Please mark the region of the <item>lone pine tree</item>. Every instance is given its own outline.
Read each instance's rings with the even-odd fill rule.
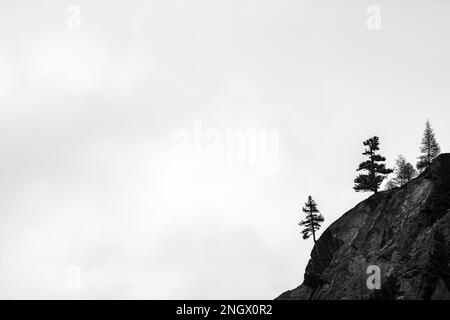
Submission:
[[[422,140],[421,153],[423,153],[419,156],[419,160],[417,164],[417,170],[422,171],[428,167],[440,153],[440,148],[438,143],[437,143],[433,129],[431,127],[429,120],[427,120],[425,129],[424,134]]]
[[[324,221],[324,217],[320,213],[317,207],[317,203],[313,200],[311,196],[309,196],[307,201],[302,209],[302,210],[306,215],[306,219],[299,222],[300,227],[301,226],[305,228],[302,231],[303,239],[308,239],[312,235],[314,242],[316,242],[316,238],[315,233],[320,228],[320,224]]]
[[[379,149],[379,138],[375,136],[362,143],[368,147],[363,154],[369,157],[369,159],[361,163],[356,171],[360,171],[364,170],[368,172],[365,174],[360,174],[355,178],[354,183],[354,190],[358,192],[363,191],[371,191],[377,193],[380,185],[384,179],[386,175],[387,175],[393,172],[393,170],[387,168],[383,162],[387,159],[376,153]]]

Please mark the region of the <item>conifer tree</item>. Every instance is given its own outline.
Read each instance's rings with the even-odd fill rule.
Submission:
[[[354,181],[354,190],[358,192],[361,191],[371,191],[377,193],[380,185],[384,179],[386,175],[387,175],[393,172],[393,170],[386,168],[386,166],[383,162],[387,159],[376,153],[379,149],[379,138],[375,136],[362,143],[368,147],[363,154],[364,155],[369,157],[369,159],[361,163],[356,171],[364,170],[368,172],[364,174],[359,174]]]
[[[324,221],[324,217],[320,213],[317,207],[317,203],[313,200],[311,196],[309,196],[307,201],[302,209],[302,210],[306,215],[306,219],[299,222],[300,227],[301,226],[305,228],[302,231],[303,239],[308,239],[312,235],[315,244],[316,241],[316,231],[320,229],[320,224]]]
[[[396,161],[394,172],[395,176],[391,179],[390,179],[386,185],[386,189],[389,190],[397,187],[401,187],[415,177],[417,173],[412,164],[407,161],[403,155],[399,155]]]
[[[440,153],[440,147],[436,140],[434,132],[430,124],[429,120],[427,120],[425,129],[424,134],[422,140],[421,153],[423,153],[419,156],[419,160],[417,164],[417,170],[422,171],[428,167]]]

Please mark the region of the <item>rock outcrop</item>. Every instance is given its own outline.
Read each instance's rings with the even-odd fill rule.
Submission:
[[[282,294],[276,299],[302,299],[306,300],[327,299],[450,299],[450,271],[449,267],[450,245],[450,154],[441,154],[432,165],[418,177],[402,187],[393,190],[380,192],[371,196],[346,213],[325,230],[313,248],[304,276],[304,282],[298,287]],[[368,277],[367,268],[372,265],[379,266],[381,273],[382,290],[370,290],[366,284]]]

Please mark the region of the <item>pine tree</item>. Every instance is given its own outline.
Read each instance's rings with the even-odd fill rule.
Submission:
[[[376,153],[379,149],[379,138],[375,136],[363,142],[364,146],[368,147],[363,154],[369,157],[369,159],[361,163],[356,171],[366,170],[368,174],[360,174],[355,178],[354,183],[354,190],[358,192],[361,191],[371,191],[377,193],[380,185],[384,179],[385,175],[389,174],[393,172],[393,170],[387,168],[383,162],[387,159]]]
[[[397,187],[401,187],[414,178],[417,173],[412,164],[407,161],[403,155],[399,155],[396,161],[394,172],[395,176],[391,179],[390,179],[386,185],[386,190],[390,190]]]
[[[440,148],[438,143],[437,143],[433,129],[431,127],[429,120],[426,121],[426,126],[422,140],[421,153],[423,153],[419,156],[419,160],[417,164],[417,170],[422,171],[428,167],[440,153]]]
[[[311,196],[309,196],[307,201],[302,209],[302,210],[306,215],[306,219],[299,222],[299,225],[305,227],[302,231],[303,239],[308,239],[312,235],[315,244],[316,241],[316,231],[320,229],[320,224],[324,221],[324,217],[320,213],[317,207],[317,203],[313,200]]]

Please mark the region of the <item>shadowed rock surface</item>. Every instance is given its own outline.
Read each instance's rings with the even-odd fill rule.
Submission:
[[[368,198],[346,213],[325,230],[315,245],[311,253],[311,258],[305,270],[304,281],[299,287],[281,294],[277,299],[373,299],[377,298],[386,299],[450,299],[450,274],[448,262],[450,253],[450,154],[442,154],[434,161],[433,165],[418,177],[402,187],[389,191],[380,192]],[[368,290],[366,283],[368,276],[366,272],[369,265],[377,265],[381,268],[382,290]],[[390,294],[393,282],[400,289],[394,294]]]

